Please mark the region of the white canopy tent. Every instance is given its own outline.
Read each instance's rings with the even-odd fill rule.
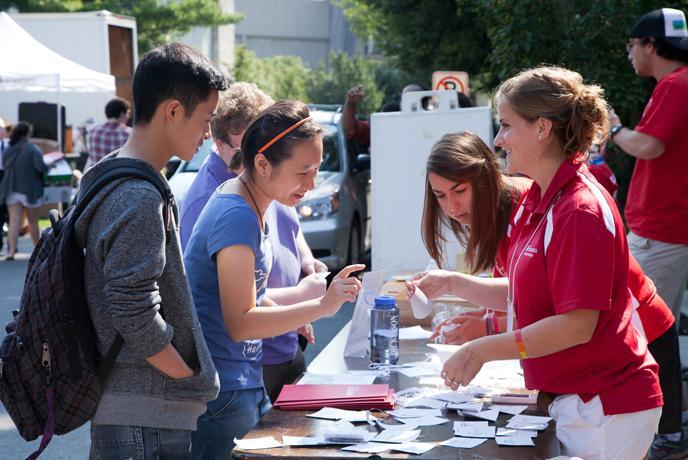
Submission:
[[[22,28],[6,13],[0,11],[0,41],[3,45],[2,57],[0,61],[0,116],[17,121],[19,102],[50,102],[65,105],[68,124],[81,124],[90,118],[96,121],[105,120],[104,107],[108,100],[115,95],[115,80],[114,76],[97,72],[67,59],[40,43]],[[60,115],[58,109],[58,125]],[[58,137],[62,132],[58,129]]]

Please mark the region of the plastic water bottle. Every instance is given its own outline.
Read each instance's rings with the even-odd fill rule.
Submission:
[[[387,364],[397,364],[399,356],[399,311],[396,305],[396,298],[389,296],[384,295],[375,297],[375,304],[371,311],[371,323],[370,343],[371,361],[376,363]]]

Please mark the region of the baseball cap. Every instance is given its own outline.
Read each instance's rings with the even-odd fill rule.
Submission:
[[[688,50],[688,30],[686,26],[686,18],[683,12],[680,10],[668,8],[662,8],[646,14],[639,18],[632,28],[629,35],[630,38],[656,37],[661,38],[669,44],[679,49]]]

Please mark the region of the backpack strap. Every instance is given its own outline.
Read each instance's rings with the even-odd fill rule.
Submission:
[[[168,185],[159,174],[154,172],[147,168],[141,166],[139,162],[131,161],[124,159],[114,159],[109,161],[110,164],[102,170],[97,178],[87,187],[79,192],[73,212],[75,221],[85,209],[88,204],[101,189],[114,180],[125,178],[134,178],[147,181],[152,184],[157,188],[163,199],[164,204],[163,211],[163,218],[165,225],[167,241],[169,241],[173,231],[173,224],[172,217],[176,222],[178,219],[177,211],[174,205],[174,197]]]

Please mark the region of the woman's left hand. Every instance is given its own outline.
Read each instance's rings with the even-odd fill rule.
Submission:
[[[475,346],[474,342],[469,342],[456,351],[444,364],[441,376],[444,380],[445,384],[453,390],[457,390],[460,385],[466,386],[473,380],[486,361],[481,352],[479,347]]]
[[[297,329],[297,333],[305,337],[310,345],[315,343],[315,338],[314,331],[313,327],[311,323],[308,324]]]

